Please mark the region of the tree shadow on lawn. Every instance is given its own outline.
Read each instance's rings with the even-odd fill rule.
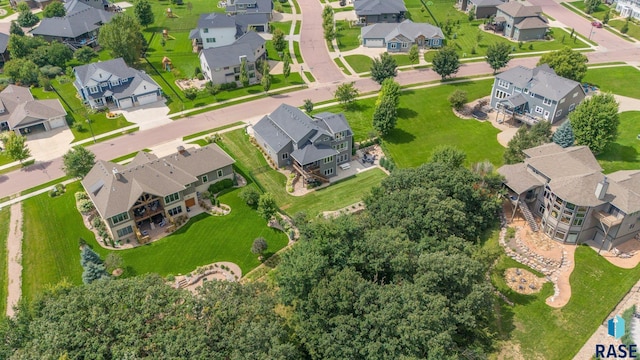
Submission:
[[[390,133],[386,138],[387,141],[393,144],[407,144],[412,142],[416,140],[416,136],[408,132],[401,129],[395,128]]]
[[[611,161],[619,161],[634,162],[638,161],[638,153],[636,149],[631,146],[627,146],[616,143],[610,143],[607,147],[605,151],[597,156],[598,160]]]
[[[412,119],[416,118],[418,115],[418,113],[412,109],[406,108],[399,108],[397,111],[397,115],[399,119],[409,120]]]

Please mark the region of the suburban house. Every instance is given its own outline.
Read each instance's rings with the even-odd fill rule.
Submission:
[[[201,51],[199,55],[201,68],[205,78],[215,84],[221,84],[235,82],[239,84],[240,78],[240,69],[243,58],[246,61],[250,84],[254,84],[258,82],[256,67],[256,61],[266,58],[265,41],[261,36],[254,32],[250,31],[238,38],[233,44],[224,46],[205,49]]]
[[[390,52],[408,52],[412,45],[416,45],[420,48],[434,48],[441,47],[444,39],[444,35],[440,28],[427,23],[415,23],[408,19],[398,23],[379,23],[366,26],[361,29],[361,36],[362,42],[365,47],[379,48],[384,47]]]
[[[282,167],[290,165],[305,179],[315,179],[328,182],[328,178],[337,175],[337,166],[351,161],[353,132],[349,126],[343,114],[336,114],[324,112],[311,117],[299,109],[286,104],[282,104],[270,114],[266,115],[252,127],[256,142],[272,160],[277,167]]]
[[[157,102],[162,99],[161,88],[149,75],[142,71],[128,67],[122,58],[82,65],[73,68],[75,76],[74,84],[82,100],[93,108],[98,108],[114,106],[121,109]]]
[[[69,9],[75,7],[77,3],[79,3],[87,5],[97,9],[104,10],[108,10],[111,4],[108,0],[67,0],[69,1],[65,1],[65,8],[67,8],[67,13],[70,13]]]
[[[3,63],[9,60],[9,53],[8,49],[9,35],[4,33],[0,33],[0,62]]]
[[[511,193],[510,198],[514,206],[514,214],[518,207],[528,220],[534,231],[539,227],[550,238],[563,243],[578,244],[591,240],[603,249],[609,250],[635,237],[639,238],[640,228],[640,170],[623,170],[604,175],[592,152],[585,146],[576,146],[564,148],[554,143],[549,143],[523,151],[526,157],[523,163],[502,166],[497,171],[505,177],[504,183]]]
[[[18,3],[25,2],[31,8],[38,8],[42,9],[52,1],[53,0],[9,0],[10,5],[14,8],[17,7]]]
[[[616,0],[616,11],[619,12],[620,16],[626,18],[631,17],[640,20],[640,0]]]
[[[546,63],[532,69],[521,66],[516,67],[496,75],[493,85],[490,104],[500,112],[514,116],[519,120],[530,124],[534,124],[541,119],[554,123],[568,115],[585,97],[585,93],[581,84],[575,81],[558,76]]]
[[[539,40],[544,38],[549,27],[547,19],[542,16],[542,10],[540,6],[526,6],[516,2],[507,2],[498,6],[496,16],[494,19],[495,24],[502,28],[504,36],[517,41]]]
[[[354,7],[356,15],[358,19],[358,24],[365,25],[376,23],[398,23],[404,20],[405,14],[407,10],[403,0],[354,0]]]
[[[62,127],[66,125],[66,112],[58,99],[35,100],[30,92],[29,88],[12,85],[8,85],[0,94],[0,131],[14,131],[20,134],[27,134],[33,132],[40,132]]]
[[[268,17],[264,14],[244,14],[231,16],[218,13],[202,14],[198,22],[198,28],[191,30],[189,38],[192,40],[194,52],[198,52],[199,50],[230,45],[234,43],[237,39],[251,29],[264,32],[268,27]]]
[[[268,20],[271,20],[272,15],[273,5],[272,1],[268,0],[228,0],[225,10],[227,14],[233,15],[240,14],[265,14],[268,16]]]
[[[481,19],[482,18],[489,18],[497,14],[497,7],[505,3],[505,1],[501,0],[459,0],[458,3],[462,11],[473,11],[475,18]]]
[[[198,194],[207,190],[211,184],[234,176],[232,165],[235,161],[216,145],[212,144],[198,149],[194,148],[186,149],[180,147],[177,153],[161,158],[147,152],[139,152],[129,164],[123,165],[107,161],[99,160],[81,182],[112,237],[115,241],[135,238],[144,243],[151,230],[173,222],[174,217],[189,212],[191,207],[198,206]]]
[[[63,17],[44,18],[32,32],[33,36],[40,36],[49,41],[58,41],[67,45],[73,50],[75,50],[83,46],[89,46],[94,47],[98,45],[97,41],[99,28],[104,24],[110,21],[114,14],[106,11],[89,6],[82,2],[74,1],[76,2],[66,4],[74,7]]]

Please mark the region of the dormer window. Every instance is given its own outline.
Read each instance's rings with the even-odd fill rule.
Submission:
[[[510,84],[508,84],[510,83],[504,80],[500,79],[498,81],[498,86],[503,88],[508,89]]]
[[[128,80],[127,78],[123,78],[122,80],[121,78],[121,83],[125,83],[129,81]]]

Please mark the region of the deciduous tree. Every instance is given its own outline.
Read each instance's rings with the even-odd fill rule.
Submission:
[[[259,237],[254,240],[251,249],[252,254],[261,255],[266,251],[268,246],[266,241],[263,237]]]
[[[344,83],[338,86],[334,94],[335,98],[344,106],[342,107],[347,107],[354,102],[358,95],[358,90],[355,86],[355,82],[350,82],[348,83]]]
[[[587,70],[587,65],[588,60],[586,56],[579,52],[573,50],[566,45],[563,49],[548,53],[542,55],[537,65],[547,64],[555,71],[557,75],[580,82],[585,75]]]
[[[513,138],[509,141],[503,157],[506,164],[514,164],[524,161],[524,150],[550,142],[551,132],[551,124],[547,121],[540,121],[530,128],[526,126],[520,127]]]
[[[283,31],[281,29],[277,28],[278,29],[275,29],[272,35],[272,43],[274,47],[274,48],[278,53],[282,53],[285,49],[287,45],[287,41],[285,39],[285,35]]]
[[[98,55],[91,47],[87,46],[83,46],[75,51],[74,53],[74,57],[80,62],[84,64],[88,63],[94,58],[98,56]]]
[[[140,59],[144,43],[139,23],[133,17],[124,13],[120,13],[112,18],[109,23],[103,25],[100,29],[98,40],[100,45],[108,49],[113,58],[122,58],[128,65],[132,65]]]
[[[57,41],[54,41],[47,45],[40,46],[33,51],[29,56],[32,61],[40,67],[48,65],[55,66],[62,68],[66,67],[66,63],[73,58],[73,51],[67,46]]]
[[[487,47],[487,51],[486,60],[492,69],[494,74],[500,69],[506,66],[510,59],[511,50],[511,46],[507,43],[501,42],[498,42],[491,44]]]
[[[397,65],[395,60],[389,53],[385,52],[378,57],[373,59],[372,65],[370,70],[372,79],[380,84],[387,78],[392,78],[397,76]]]
[[[270,72],[270,68],[268,62],[264,62],[261,81],[261,84],[265,93],[267,93],[271,87],[272,83]]]
[[[466,159],[466,153],[459,149],[454,146],[448,145],[441,145],[435,148],[431,156],[431,162],[436,163],[440,163],[452,168],[457,168],[463,166]]]
[[[32,27],[36,25],[40,20],[36,15],[32,13],[30,9],[26,10],[24,10],[20,11],[20,12],[17,19],[17,23],[22,27]]]
[[[66,11],[64,6],[62,2],[56,1],[55,1],[44,7],[43,16],[45,18],[59,17],[63,17],[66,15]]]
[[[291,70],[290,63],[291,59],[288,53],[286,53],[284,54],[283,65],[283,75],[285,79],[285,81],[287,81],[289,76],[290,76]]]
[[[26,137],[18,135],[13,131],[7,131],[0,134],[0,139],[3,144],[5,154],[11,159],[15,161],[19,161],[21,163],[25,160],[31,155],[29,149],[25,143]]]
[[[47,46],[48,44],[45,40],[40,37],[23,36],[15,35],[11,35],[9,39],[8,46],[9,51],[12,59],[23,58],[28,57],[35,50],[40,47]]]
[[[597,8],[602,4],[602,0],[584,0],[585,9],[585,13],[590,14],[591,14],[599,9]]]
[[[148,0],[136,0],[134,3],[134,13],[135,17],[140,25],[146,28],[154,22],[154,15],[152,10],[151,5]]]
[[[258,206],[257,210],[261,217],[268,221],[276,215],[277,211],[277,205],[275,199],[271,193],[265,193],[259,196]]]
[[[554,133],[552,137],[552,141],[557,144],[565,148],[573,145],[575,140],[573,132],[570,121],[565,121]]]
[[[23,36],[25,35],[23,30],[22,29],[17,23],[16,21],[11,21],[10,29],[9,31],[10,35],[16,35]]]
[[[242,58],[240,66],[240,71],[239,80],[243,87],[247,87],[248,86],[250,82],[249,77],[247,63],[246,58]]]
[[[63,170],[67,176],[74,178],[84,178],[89,172],[95,164],[95,154],[84,147],[78,145],[69,150],[68,152],[63,155]]]
[[[399,106],[400,100],[400,95],[401,91],[400,84],[396,82],[393,78],[387,78],[382,82],[382,86],[379,93],[378,97],[376,101],[376,107],[382,102],[382,100],[388,97],[392,100],[392,102],[396,108]]]
[[[458,89],[456,89],[453,93],[452,92],[448,98],[448,100],[454,109],[459,111],[463,109],[464,105],[465,104],[466,104],[468,100],[466,91]]]
[[[240,191],[239,196],[247,205],[255,209],[258,205],[260,197],[260,193],[252,186],[246,186]]]
[[[433,70],[442,77],[442,81],[443,80],[457,73],[459,69],[460,65],[459,57],[454,48],[450,47],[445,47],[437,51],[432,61]]]
[[[373,119],[373,128],[382,136],[386,135],[395,128],[396,123],[397,119],[397,109],[395,103],[391,97],[384,97],[381,102],[376,108],[374,112]]]
[[[419,50],[418,46],[414,44],[415,45],[412,45],[409,51],[408,56],[410,63],[415,65],[419,63]]]
[[[598,94],[585,99],[569,116],[570,121],[576,145],[587,145],[594,154],[598,154],[604,150],[608,145],[616,139],[619,122],[619,118],[618,114],[619,106],[612,94],[608,93],[606,94]]]
[[[306,99],[304,100],[304,104],[303,106],[306,113],[309,114],[313,111],[314,107],[314,105],[311,99]]]

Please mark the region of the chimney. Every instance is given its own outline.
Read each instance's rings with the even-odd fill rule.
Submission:
[[[118,180],[119,178],[119,170],[118,172],[117,168],[114,167],[112,170],[112,171],[114,178]]]
[[[604,181],[599,182],[597,185],[595,192],[596,197],[600,200],[603,200],[606,194],[608,187],[609,183],[607,181],[607,177],[605,176],[603,180]]]
[[[177,147],[177,150],[179,154],[184,154],[185,152],[185,150],[184,146],[181,145]]]

